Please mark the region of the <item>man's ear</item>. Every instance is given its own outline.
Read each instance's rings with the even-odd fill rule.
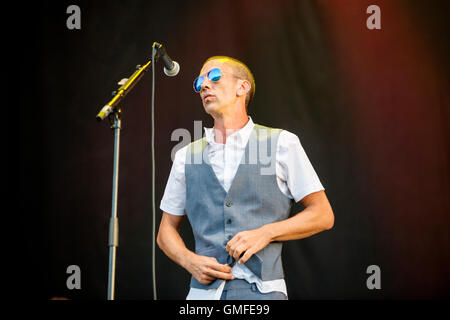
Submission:
[[[249,81],[245,80],[239,80],[238,85],[239,83],[239,85],[236,92],[237,96],[244,96],[250,91],[251,87],[251,85]]]

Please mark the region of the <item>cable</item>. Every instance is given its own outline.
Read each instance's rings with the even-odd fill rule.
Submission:
[[[155,226],[156,222],[155,211],[156,213],[155,206],[155,159],[154,136],[154,108],[155,86],[155,68],[154,59],[156,51],[155,48],[155,44],[153,44],[152,49],[152,86],[151,109],[151,142],[152,164],[152,269],[153,291],[153,296],[154,300],[157,300],[156,284],[156,280],[155,249],[156,249],[155,242],[156,237]]]

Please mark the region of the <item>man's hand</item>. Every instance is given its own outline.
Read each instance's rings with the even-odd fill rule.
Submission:
[[[249,258],[250,259],[252,255],[258,252],[268,245],[271,241],[271,236],[264,227],[262,227],[257,229],[239,232],[226,244],[226,249],[230,256],[234,257],[239,264],[247,262]],[[244,255],[241,257],[242,253]]]
[[[214,257],[210,257],[199,255],[193,253],[189,258],[186,264],[186,269],[202,284],[208,285],[214,281],[218,278],[229,280],[235,279],[231,272],[232,268],[226,264],[220,264]]]
[[[210,257],[199,255],[186,248],[186,247],[179,233],[179,230],[184,216],[178,216],[170,214],[164,212],[163,215],[158,233],[157,242],[159,246],[164,252],[170,258],[184,268],[196,278],[201,284],[209,284],[219,278],[229,280],[235,279],[231,272],[231,267],[225,264],[219,264],[215,257]]]

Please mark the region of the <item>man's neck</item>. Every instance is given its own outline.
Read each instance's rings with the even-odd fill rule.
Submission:
[[[215,142],[225,144],[228,136],[241,129],[248,123],[249,119],[246,113],[242,113],[244,114],[235,115],[231,117],[223,117],[214,119],[214,130]]]

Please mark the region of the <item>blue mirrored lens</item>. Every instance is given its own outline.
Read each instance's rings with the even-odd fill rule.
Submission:
[[[220,80],[221,76],[221,70],[218,68],[214,68],[208,72],[208,79],[215,82]]]
[[[204,80],[204,76],[201,76],[197,78],[194,81],[194,89],[196,92],[200,92],[201,90],[201,86]]]
[[[207,76],[210,81],[216,82],[220,80],[221,76],[221,70],[218,68],[213,68],[215,69],[211,69],[208,73]],[[201,86],[203,83],[205,78],[204,76],[200,76],[194,80],[194,88],[195,92],[200,92],[201,90]]]

